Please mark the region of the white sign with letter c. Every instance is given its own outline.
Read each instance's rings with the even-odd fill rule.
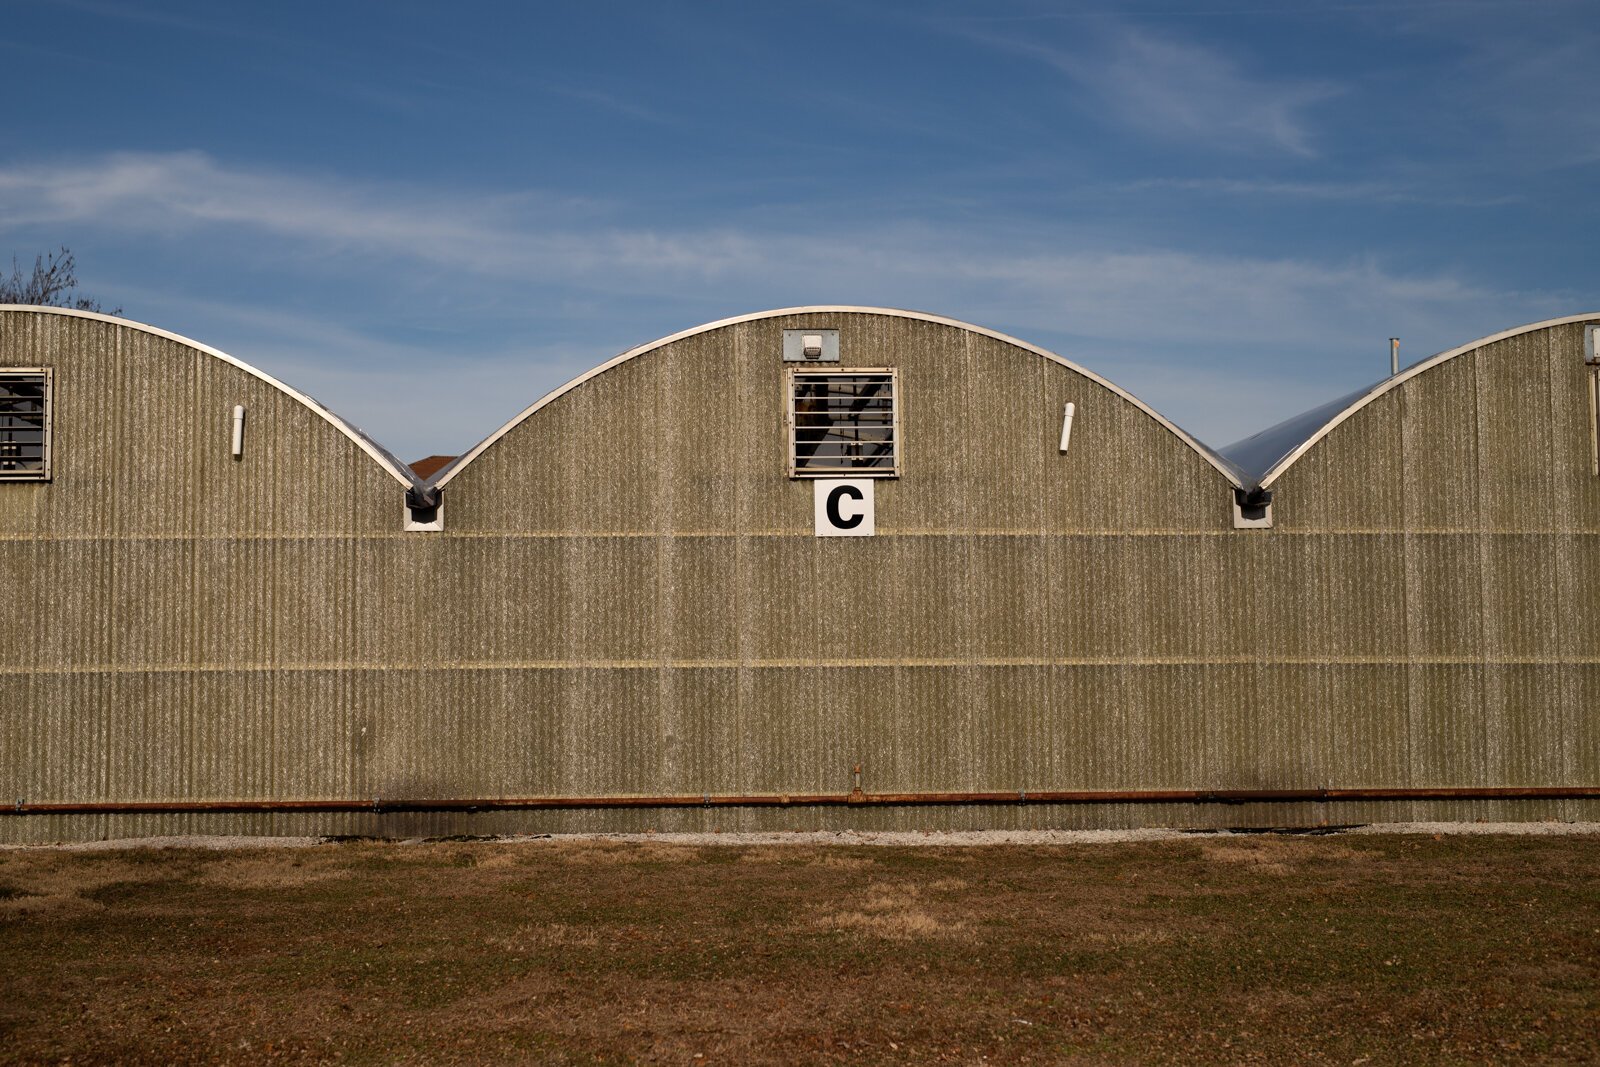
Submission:
[[[816,536],[871,536],[875,534],[874,479],[819,479],[814,482],[814,511]]]

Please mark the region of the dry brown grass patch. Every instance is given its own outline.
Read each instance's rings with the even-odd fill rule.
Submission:
[[[742,849],[737,856],[737,862],[753,864],[775,864],[787,861],[793,862],[797,856],[793,850],[780,847],[764,847],[758,846]]]
[[[965,939],[970,935],[963,923],[942,921],[922,909],[913,908],[884,912],[860,911],[843,911],[822,916],[813,921],[814,927],[821,929],[857,932],[894,940]]]
[[[304,857],[270,854],[223,859],[206,865],[200,872],[197,880],[203,884],[220,888],[248,890],[263,890],[295,888],[331,879],[350,877],[351,872],[346,866],[326,854],[309,854]]]
[[[564,863],[589,866],[614,866],[641,863],[689,863],[699,860],[699,850],[693,846],[649,843],[611,843],[578,840],[574,841],[557,841],[535,847],[549,850]]]
[[[576,926],[564,923],[530,924],[520,926],[507,936],[485,938],[485,946],[510,954],[529,953],[544,948],[592,948],[600,946],[604,941],[598,928],[590,926]]]
[[[0,899],[0,915],[36,915],[46,913],[59,917],[70,913],[100,911],[104,905],[88,896],[99,890],[122,883],[145,883],[171,880],[178,877],[178,872],[142,863],[96,857],[88,862],[67,853],[39,853],[29,855],[26,862],[13,861],[0,866],[0,882],[17,893]]]
[[[478,869],[487,870],[497,870],[514,869],[526,866],[521,856],[515,852],[509,851],[502,851],[476,856],[475,865]]]
[[[1098,929],[1082,931],[1076,934],[1076,941],[1083,946],[1112,951],[1128,948],[1141,948],[1171,942],[1175,936],[1171,931],[1148,925],[1113,929]]]
[[[1203,857],[1212,863],[1244,866],[1266,874],[1285,875],[1308,863],[1335,861],[1344,862],[1365,859],[1367,854],[1344,845],[1318,839],[1308,840],[1292,838],[1262,838],[1243,842],[1204,842],[1201,847]]]
[[[973,933],[962,919],[939,915],[925,900],[923,888],[907,883],[874,882],[867,886],[853,907],[833,908],[822,906],[814,911],[807,925],[814,929],[848,931],[895,940],[969,940]],[[961,885],[957,879],[943,881]]]

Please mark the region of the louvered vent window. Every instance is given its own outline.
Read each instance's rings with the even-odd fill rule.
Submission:
[[[875,370],[791,371],[789,385],[790,477],[898,477],[900,452],[895,371]]]
[[[0,480],[47,480],[50,476],[50,371],[46,369],[23,370],[0,368]]]

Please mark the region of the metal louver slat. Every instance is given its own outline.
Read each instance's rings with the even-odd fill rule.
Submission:
[[[896,477],[899,473],[897,378],[894,369],[838,371],[794,370],[789,373],[787,417],[790,446],[790,477],[836,476],[844,474],[872,477]]]

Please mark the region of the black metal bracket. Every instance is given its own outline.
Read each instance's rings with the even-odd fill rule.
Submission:
[[[1247,520],[1260,520],[1266,517],[1266,511],[1272,502],[1273,496],[1272,490],[1259,486],[1254,486],[1248,489],[1238,488],[1234,490],[1235,499],[1240,511],[1241,517]]]

